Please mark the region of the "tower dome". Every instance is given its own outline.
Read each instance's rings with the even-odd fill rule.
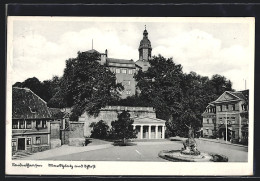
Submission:
[[[150,40],[148,38],[148,33],[146,29],[146,25],[145,28],[145,29],[143,33],[143,38],[140,42],[139,49],[139,60],[143,60],[146,61],[151,58],[151,53],[152,49]]]

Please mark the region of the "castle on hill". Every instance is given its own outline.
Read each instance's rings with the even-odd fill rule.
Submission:
[[[88,53],[97,53],[100,55],[100,59],[98,60],[101,65],[106,65],[110,70],[111,71],[115,73],[117,83],[121,83],[124,87],[124,89],[121,93],[121,96],[123,99],[129,96],[132,96],[136,94],[136,82],[134,78],[134,74],[140,70],[145,71],[149,68],[149,64],[148,60],[151,59],[152,51],[151,43],[149,39],[148,38],[148,32],[145,27],[145,29],[143,33],[143,38],[140,42],[139,49],[138,47],[139,54],[139,58],[136,62],[132,60],[112,58],[108,57],[108,52],[106,49],[104,54],[97,51],[94,49],[85,52]]]

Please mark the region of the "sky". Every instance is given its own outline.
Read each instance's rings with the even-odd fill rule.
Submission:
[[[32,77],[36,77],[41,81],[50,79],[56,75],[62,77],[66,59],[77,57],[77,51],[86,51],[92,49],[92,38],[93,40],[93,48],[103,54],[107,48],[108,52],[108,57],[113,58],[129,59],[138,60],[138,48],[143,35],[145,24],[152,47],[152,55],[156,55],[160,54],[167,58],[173,58],[174,62],[183,66],[183,71],[186,73],[193,71],[203,76],[211,76],[215,74],[219,74],[224,76],[232,82],[234,90],[242,90],[249,87],[248,82],[252,79],[250,66],[252,66],[254,54],[252,36],[252,21],[247,18],[212,18],[124,18],[68,18],[46,17],[42,18],[30,17],[16,17],[11,20],[12,23],[11,42],[13,48],[11,65],[12,71],[12,84],[18,81],[22,82],[28,78]],[[245,79],[247,83],[245,86]]]

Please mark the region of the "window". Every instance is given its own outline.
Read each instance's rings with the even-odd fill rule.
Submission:
[[[207,127],[206,132],[206,134],[209,134],[209,129]]]
[[[40,137],[36,137],[36,144],[39,144],[37,145],[41,144],[41,138]]]
[[[40,128],[41,122],[42,121],[38,120],[36,122],[36,128]]]
[[[14,129],[18,129],[18,120],[13,120],[12,123],[12,128]]]
[[[42,128],[47,128],[47,125],[46,120],[42,120]]]
[[[220,105],[220,110],[222,113],[222,105]]]
[[[31,145],[31,138],[27,138],[27,145]]]
[[[226,110],[228,110],[228,105],[226,105]]]
[[[235,108],[235,104],[232,105],[232,109],[234,112]]]
[[[128,85],[132,84],[131,83],[131,81],[128,81]]]
[[[31,129],[32,128],[31,125],[32,127],[31,121],[32,120],[27,120],[26,123],[26,129]]]
[[[133,70],[129,69],[131,70],[128,70],[129,75],[130,74],[133,74]]]
[[[122,69],[122,73],[125,74],[127,73],[126,69]]]
[[[209,119],[207,119],[207,124],[209,124]]]
[[[116,69],[116,73],[120,73],[120,69]]]
[[[16,139],[13,139],[12,142],[12,147],[16,147],[17,144]]]
[[[126,92],[127,95],[130,95],[131,93],[130,89],[129,91],[128,89]]]
[[[247,105],[245,104],[240,105],[242,106],[242,110],[247,111]]]
[[[25,121],[24,120],[20,120],[19,123],[19,129],[25,129]]]

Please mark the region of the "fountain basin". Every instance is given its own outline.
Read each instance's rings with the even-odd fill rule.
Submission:
[[[182,154],[181,151],[183,150],[164,150],[159,153],[159,157],[160,157],[167,160],[175,162],[228,162],[228,158],[226,156],[218,154],[202,152],[198,155],[194,155]]]

